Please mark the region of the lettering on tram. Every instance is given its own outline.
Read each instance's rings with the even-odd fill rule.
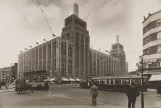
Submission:
[[[107,90],[121,92],[126,92],[126,88],[130,86],[133,83],[137,86],[140,91],[147,91],[148,85],[148,77],[144,76],[143,79],[144,79],[143,86],[143,87],[141,86],[142,80],[141,81],[141,76],[120,76],[122,77],[116,76],[107,76],[105,77],[97,77],[87,78],[81,79],[80,84],[79,82],[80,87],[85,88],[89,88],[91,87],[93,83],[97,83],[96,84],[98,88],[98,89],[103,90]]]

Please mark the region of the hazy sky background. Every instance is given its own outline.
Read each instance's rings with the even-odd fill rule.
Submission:
[[[120,43],[124,45],[126,56],[126,61],[129,62],[129,71],[137,69],[136,64],[139,60],[139,56],[142,55],[142,37],[143,39],[142,30],[142,26],[143,16],[148,16],[148,12],[152,13],[161,10],[161,0],[39,0],[50,25],[55,35],[60,36],[61,34],[62,28],[64,25],[64,19],[69,16],[73,13],[73,4],[76,2],[79,6],[79,17],[86,21],[88,28],[90,36],[90,42],[94,49],[98,50],[100,48],[101,52],[105,52],[105,50],[111,50],[111,44],[114,44],[116,41],[116,35],[120,35]],[[36,0],[0,0],[0,51],[0,68],[11,65],[11,63],[18,61],[18,55],[21,49],[23,52],[25,48],[29,48],[29,46],[36,46],[36,42],[42,43],[44,38],[48,40],[53,38],[41,11],[37,4]]]

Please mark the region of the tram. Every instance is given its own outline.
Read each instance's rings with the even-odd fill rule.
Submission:
[[[25,72],[24,75],[24,80],[25,78],[27,82],[32,85],[32,87],[36,90],[48,90],[49,88],[49,80],[48,82],[47,77],[48,75],[46,71],[35,71],[31,72]]]
[[[139,89],[139,91],[147,91],[148,85],[148,79],[145,75],[143,78],[143,86],[141,86],[142,81],[141,76],[120,76],[122,77],[118,76],[104,76],[100,77],[94,77],[89,80],[89,78],[82,79],[80,82],[80,87],[86,88],[90,88],[94,82],[96,84],[99,90],[107,90],[119,92],[125,92],[127,87],[128,87],[132,84],[130,83],[135,83],[135,84]]]

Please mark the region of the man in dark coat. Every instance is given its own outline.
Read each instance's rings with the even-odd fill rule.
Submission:
[[[137,87],[136,88],[133,82],[130,87],[127,89],[126,94],[128,98],[128,108],[136,108],[135,107],[136,98],[140,95],[139,94]],[[131,107],[131,106],[132,106],[133,107]]]
[[[98,89],[96,85],[94,83],[90,90],[90,94],[92,95],[92,105],[96,106],[96,99],[98,95]]]
[[[159,92],[160,86],[159,88],[159,84],[160,83],[156,84],[156,87],[158,96],[159,98],[160,90]]]

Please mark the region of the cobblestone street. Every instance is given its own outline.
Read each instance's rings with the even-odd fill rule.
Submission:
[[[63,85],[55,86],[57,85],[52,85],[49,91],[36,91],[32,94],[18,94],[15,92],[14,91],[10,92],[4,92],[0,93],[0,107],[3,108],[15,108],[24,106],[25,108],[28,107],[35,108],[39,107],[40,108],[49,107],[64,108],[68,107],[73,108],[89,108],[94,106],[91,106],[91,97],[89,94],[89,89],[84,89],[80,88],[76,85]],[[126,108],[127,104],[127,99],[125,94],[123,93],[112,92],[104,91],[99,91],[98,103],[97,108]],[[157,101],[161,101],[161,97],[157,97],[156,93],[155,91],[145,92],[145,108],[155,108],[155,102]],[[140,108],[140,96],[139,96],[136,103],[136,108]]]

